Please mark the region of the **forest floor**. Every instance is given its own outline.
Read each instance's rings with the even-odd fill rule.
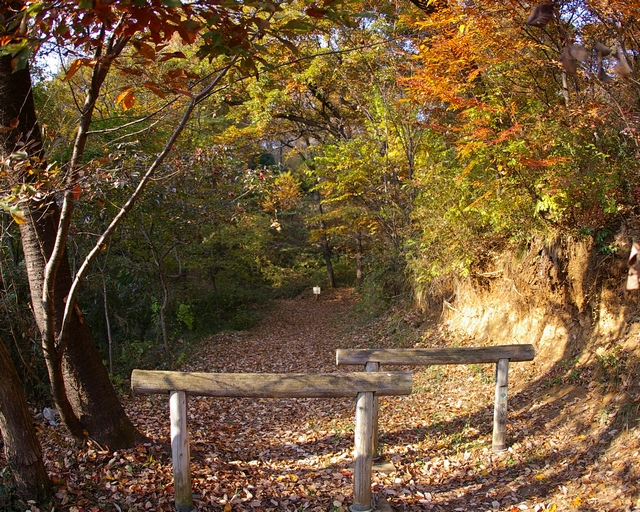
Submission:
[[[509,450],[498,454],[491,451],[494,386],[494,365],[440,366],[413,369],[414,383],[412,396],[381,398],[380,426],[382,455],[396,469],[387,473],[374,471],[374,495],[384,498],[395,511],[523,511],[640,511],[640,387],[612,360],[601,362],[600,367],[577,367],[573,361],[561,361],[550,368],[538,361],[510,364],[507,441]],[[191,397],[188,406],[194,497],[197,511],[317,511],[346,512],[353,497],[352,453],[355,406],[353,399],[239,399]],[[336,348],[474,345],[473,340],[451,339],[449,334],[406,313],[364,322],[353,311],[355,297],[348,289],[323,294],[318,302],[309,296],[277,301],[258,326],[248,331],[219,334],[203,341],[195,358],[180,370],[216,372],[336,372],[335,359]],[[63,427],[40,424],[47,467],[57,486],[54,510],[84,511],[173,510],[173,479],[169,451],[169,417],[167,396],[126,396],[123,403],[137,427],[154,441],[131,450],[113,453],[96,446],[73,449]]]

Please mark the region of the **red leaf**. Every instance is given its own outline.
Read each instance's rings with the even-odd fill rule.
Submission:
[[[158,96],[163,99],[167,96],[166,95],[162,90],[157,83],[153,82],[145,82],[143,85],[148,89]]]
[[[133,43],[135,47],[139,54],[148,59],[153,60],[155,59],[156,53],[153,47],[147,43],[141,41],[137,41]]]

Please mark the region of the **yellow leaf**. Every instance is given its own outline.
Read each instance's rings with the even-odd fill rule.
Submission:
[[[546,477],[542,474],[539,474],[534,477],[537,480],[542,480]]]
[[[232,508],[232,505],[228,503],[227,503],[224,508],[224,512],[231,512]]]
[[[26,218],[21,210],[17,208],[13,208],[10,213],[13,219],[16,223],[20,225],[25,223],[26,222]]]
[[[578,496],[572,500],[572,505],[576,506],[580,506],[582,503],[582,501],[580,497]]]
[[[557,508],[558,507],[554,504],[551,504],[548,508],[547,510],[550,512],[555,512]]]

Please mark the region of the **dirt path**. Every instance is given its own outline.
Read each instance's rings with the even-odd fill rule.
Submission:
[[[189,425],[192,447],[194,487],[201,492],[195,501],[201,510],[260,510],[264,511],[325,510],[346,511],[347,496],[352,493],[350,463],[352,446],[353,400],[347,399],[231,399],[189,398]],[[353,344],[348,338],[350,331],[358,340],[358,333],[349,329],[349,310],[353,303],[351,291],[340,290],[323,294],[319,300],[308,297],[277,301],[259,325],[251,330],[214,336],[204,342],[197,358],[183,369],[191,371],[297,373],[335,372],[335,349]],[[155,409],[162,405],[156,396],[137,401],[136,409],[149,408],[148,414],[138,414],[138,425],[154,439],[168,438],[167,424],[157,423]]]
[[[201,353],[202,359],[194,361],[192,365],[193,369],[233,372],[278,372],[283,373],[302,372],[335,372],[335,350],[351,340],[345,338],[349,333],[348,312],[353,303],[352,293],[348,290],[337,290],[322,294],[320,300],[315,300],[311,294],[292,299],[276,301],[273,307],[265,316],[261,323],[253,329],[237,333],[217,335],[208,340]]]
[[[600,391],[574,382],[571,387],[555,385],[561,378],[546,374],[540,361],[510,366],[508,451],[497,455],[491,451],[494,383],[491,364],[414,369],[414,393],[409,397],[381,398],[381,444],[385,458],[393,462],[397,471],[392,475],[374,474],[374,490],[390,502],[395,510],[498,510],[512,512],[523,510],[545,511],[562,510],[640,510],[637,467],[626,473],[616,472],[616,462],[606,452],[621,454],[620,446],[630,442],[628,455],[637,462],[640,439],[636,432],[617,440],[609,420],[601,414]],[[189,425],[192,437],[194,487],[200,491],[197,503],[201,510],[246,511],[321,511],[346,512],[352,493],[353,400],[292,400],[190,399]],[[354,301],[348,290],[323,295],[319,302],[309,297],[278,301],[259,326],[244,332],[217,335],[206,341],[199,357],[188,366],[189,370],[236,372],[335,372],[335,349],[366,345],[387,346],[441,346],[446,343],[440,331],[414,330],[416,323],[404,315],[383,325],[354,328],[348,312]],[[155,422],[146,429],[154,438],[167,438],[169,432]]]
[[[569,362],[560,362],[551,369],[541,362],[510,364],[507,440],[509,450],[498,454],[491,452],[494,378],[492,365],[447,366],[413,369],[414,384],[412,396],[381,398],[380,424],[382,455],[395,466],[395,473],[374,473],[374,493],[387,499],[395,511],[585,511],[640,512],[640,432],[637,421],[640,392],[593,373],[591,368],[573,368]],[[346,512],[352,499],[352,461],[354,402],[350,399],[220,399],[189,397],[188,422],[191,441],[193,485],[197,510],[216,512]],[[474,340],[456,340],[403,313],[357,328],[350,312],[354,297],[343,290],[325,295],[317,302],[311,297],[277,301],[259,325],[247,331],[217,335],[203,341],[199,354],[181,370],[220,372],[335,372],[335,349],[374,345],[378,347],[474,345]],[[166,447],[170,440],[167,396],[125,396],[124,404],[134,423],[155,442],[116,454],[90,444],[78,452],[63,428],[40,424],[47,469],[58,486],[56,511],[173,511],[173,471]]]

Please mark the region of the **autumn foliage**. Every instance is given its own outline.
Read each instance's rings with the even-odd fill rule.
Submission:
[[[270,298],[296,294],[313,286],[356,285],[362,310],[374,316],[399,297],[422,307],[448,283],[477,274],[482,264],[507,249],[520,251],[536,239],[590,239],[604,255],[620,250],[611,234],[621,226],[631,226],[639,211],[640,112],[638,90],[639,1],[569,0],[530,3],[508,0],[387,2],[382,0],[310,1],[57,0],[50,2],[16,0],[3,3],[0,12],[0,58],[8,63],[5,83],[30,69],[37,119],[29,127],[14,113],[1,120],[0,137],[4,144],[0,172],[0,207],[4,212],[2,237],[3,319],[1,331],[38,406],[50,398],[47,378],[60,376],[68,349],[69,317],[76,314],[84,328],[90,325],[113,382],[122,389],[132,367],[184,364],[199,337],[217,330],[250,328]],[[319,492],[344,482],[340,455],[315,475],[313,469],[276,475],[283,467],[260,462],[239,469],[203,454],[219,482],[202,473],[211,506],[278,510],[289,492],[300,497],[285,505],[304,504],[300,480]],[[158,449],[150,444],[119,457],[103,446],[85,446],[82,452],[53,463],[59,503],[98,508],[102,502],[62,484],[74,464],[84,471],[95,461],[99,470],[87,474],[92,491],[145,508],[156,499],[169,506],[138,473],[145,464],[153,465],[157,485],[167,485],[166,467],[155,459]],[[38,252],[44,283],[29,289],[23,270],[36,268],[24,260],[17,229],[29,230],[44,198],[54,210],[43,219],[62,218],[49,226],[53,258]],[[439,483],[437,473],[446,463],[472,472],[466,460],[443,455],[432,462],[413,457],[393,489],[399,502],[429,509],[432,491],[410,487],[413,476]],[[38,311],[38,292],[59,302],[38,331],[28,306],[31,295]],[[335,423],[304,435],[324,449]],[[56,289],[56,268],[69,263],[70,289]],[[133,402],[128,412],[144,411],[139,423],[156,414],[156,404]],[[344,495],[330,503],[319,497],[311,507],[343,507]],[[252,489],[241,487],[243,471],[256,476]],[[34,57],[60,57],[55,70]],[[231,445],[229,433],[220,426],[218,444]],[[87,442],[85,427],[78,422],[73,435]],[[531,480],[547,473],[533,463]],[[292,432],[276,432],[295,445]],[[65,386],[53,394],[62,402]],[[232,496],[236,483],[244,494]]]

